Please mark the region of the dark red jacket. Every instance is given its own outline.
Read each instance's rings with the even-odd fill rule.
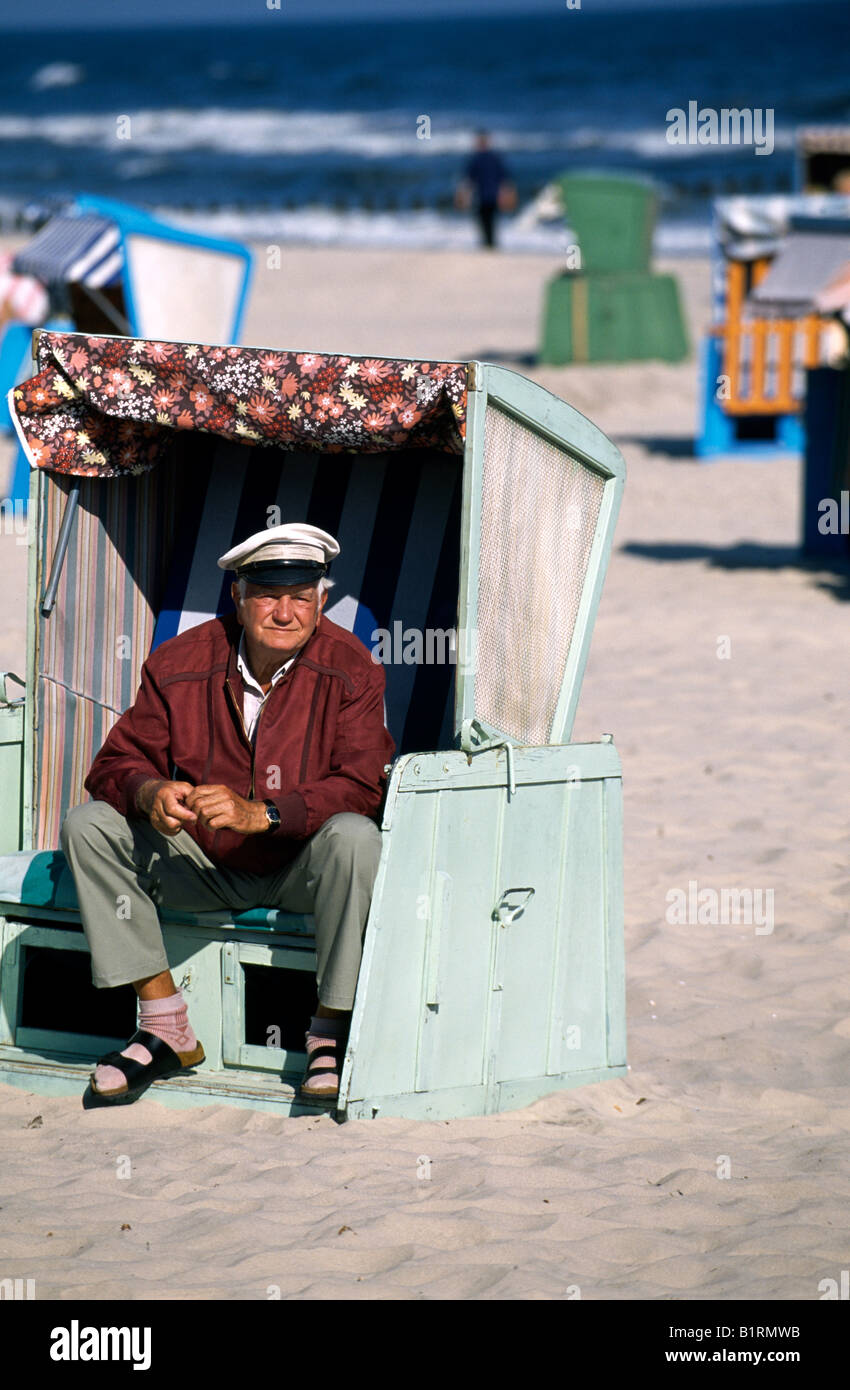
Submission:
[[[268,874],[294,857],[303,843],[337,812],[351,812],[376,817],[395,745],[383,722],[384,671],[356,637],[324,617],[287,672],[271,690],[259,714],[254,752],[242,720],[242,684],[236,662],[242,629],[233,615],[208,621],[162,644],[144,663],[136,701],[116,722],[94,761],[84,785],[93,798],[106,801],[127,818],[136,817],[135,796],[142,784],[153,777],[201,784],[223,784],[244,797],[274,801],[281,814],[279,830],[247,836],[228,829],[212,831],[190,822],[186,828],[211,860],[225,867]]]

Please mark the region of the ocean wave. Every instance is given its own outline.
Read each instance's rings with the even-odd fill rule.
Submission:
[[[597,149],[610,153],[620,151],[637,155],[647,161],[670,158],[709,158],[719,152],[728,153],[730,149],[746,152],[746,145],[680,145],[671,143],[668,138],[670,127],[666,121],[666,110],[661,113],[658,126],[630,129],[599,129],[590,127],[578,130],[571,136],[569,145],[563,146],[574,152]],[[793,149],[795,145],[795,128],[776,126],[774,130],[774,148],[779,149]]]
[[[348,111],[283,111],[270,109],[232,110],[222,107],[208,107],[194,112],[177,108],[128,112],[25,116],[0,115],[0,141],[40,140],[61,146],[86,146],[111,150],[121,145],[152,152],[204,150],[243,155],[343,153],[372,157],[465,153],[470,146],[475,127],[464,125],[446,130],[433,121],[429,138],[417,138],[418,113],[404,112],[367,114]],[[544,133],[508,132],[498,140],[501,149],[534,151],[548,149],[552,138]],[[118,140],[118,120],[124,121],[124,137]]]
[[[429,138],[419,138],[417,131],[423,115],[410,112],[296,111],[209,107],[194,111],[175,108],[130,112],[0,116],[0,141],[41,141],[61,147],[134,150],[160,154],[203,150],[242,156],[343,154],[360,158],[426,157],[467,154],[476,128],[461,113],[432,118]],[[707,158],[730,146],[671,145],[667,138],[666,110],[659,109],[657,125],[634,128],[604,128],[591,125],[544,130],[494,130],[494,144],[505,153],[585,152],[592,150],[636,155],[647,161],[669,158]],[[776,128],[774,139],[776,148],[792,148],[795,132],[790,128]]]
[[[29,85],[32,90],[39,91],[77,85],[86,79],[86,71],[81,65],[70,62],[57,61],[47,64],[40,68],[32,75]]]
[[[170,222],[200,232],[243,240],[266,246],[293,244],[387,248],[472,250],[480,244],[473,218],[429,210],[372,213],[365,210],[339,211],[319,204],[292,210],[224,207],[190,212],[169,206],[157,207],[157,215]],[[503,217],[499,229],[499,245],[505,252],[565,255],[571,239],[564,223],[542,223],[524,227],[516,217]],[[708,255],[711,243],[710,224],[705,220],[659,222],[655,231],[654,252],[662,256]]]

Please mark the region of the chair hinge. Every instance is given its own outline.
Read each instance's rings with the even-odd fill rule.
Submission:
[[[460,748],[469,755],[489,749],[505,748],[506,755],[509,795],[513,796],[516,789],[514,755],[514,746],[507,738],[495,738],[487,733],[475,717],[463,721],[460,736]]]

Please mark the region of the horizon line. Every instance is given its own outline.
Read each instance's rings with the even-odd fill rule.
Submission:
[[[140,23],[132,16],[125,17],[113,10],[110,15],[69,24],[62,19],[54,23],[42,15],[31,23],[17,23],[13,29],[0,20],[0,34],[30,34],[37,30],[53,35],[117,30],[148,32],[166,29],[207,29],[258,28],[271,18],[288,25],[351,25],[359,23],[417,23],[440,14],[443,18],[488,20],[554,16],[551,0],[531,0],[532,8],[523,0],[516,0],[516,4],[489,8],[487,0],[468,0],[459,6],[457,0],[433,0],[427,15],[367,6],[362,13],[354,15],[344,12],[292,13],[284,9],[285,0],[280,9],[260,10],[252,17],[237,13],[210,23],[209,18],[201,15],[157,16],[155,22]],[[589,17],[596,19],[604,15],[649,13],[669,10],[681,14],[715,11],[718,7],[741,10],[798,6],[800,0],[693,0],[683,6],[682,0],[592,0],[594,9]],[[846,4],[846,0],[814,0],[815,4],[829,7]],[[579,6],[571,13],[586,13]]]

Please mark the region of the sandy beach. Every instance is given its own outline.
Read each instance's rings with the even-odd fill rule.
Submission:
[[[0,1084],[0,1244],[3,1277],[33,1278],[38,1299],[267,1299],[818,1300],[821,1280],[838,1279],[850,1260],[850,939],[843,708],[850,669],[846,631],[850,577],[799,564],[801,460],[698,462],[688,453],[697,417],[697,363],[535,368],[543,286],[558,261],[541,255],[285,248],[280,271],[267,270],[261,247],[244,341],[274,347],[500,362],[537,380],[596,422],[623,449],[628,469],[625,498],[575,727],[576,742],[613,732],[624,768],[626,941],[629,1074],[623,1079],[551,1095],[516,1113],[430,1124],[391,1119],[335,1124],[329,1116],[287,1118],[218,1106],[179,1113],[150,1098],[116,1111],[83,1111],[78,1099],[46,1099]],[[773,894],[772,931],[739,925],[676,925],[667,921],[669,895],[695,881],[700,888],[747,888]],[[26,548],[4,533],[0,668],[24,672]],[[680,278],[693,346],[709,317],[708,263],[683,259],[665,265]],[[8,473],[10,446],[3,441],[0,477]]]

